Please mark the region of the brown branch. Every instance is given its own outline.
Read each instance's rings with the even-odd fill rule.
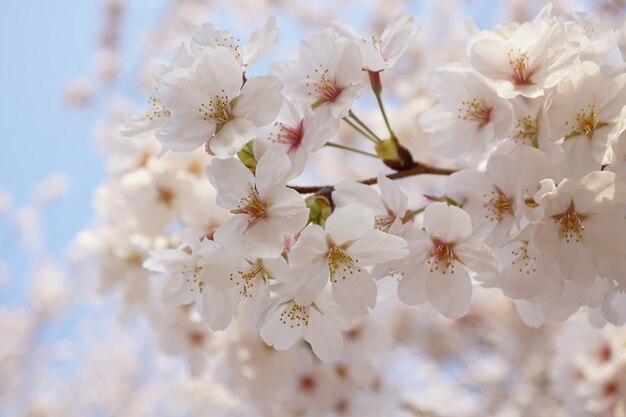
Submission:
[[[387,175],[387,178],[394,180],[412,176],[425,174],[440,175],[450,175],[457,170],[451,169],[434,167],[420,163],[415,163],[410,168]],[[302,186],[288,185],[288,187],[293,189],[302,194],[309,194],[318,192],[325,189],[332,189],[335,187],[331,185],[313,186]],[[373,177],[359,181],[357,182],[367,185],[377,184],[377,177]]]

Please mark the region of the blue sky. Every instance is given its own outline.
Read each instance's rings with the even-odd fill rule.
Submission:
[[[93,191],[104,180],[104,162],[94,143],[94,131],[97,121],[106,114],[106,105],[114,95],[139,94],[134,79],[123,73],[137,69],[123,68],[119,82],[107,90],[98,86],[94,101],[86,108],[69,108],[63,102],[63,95],[68,83],[81,74],[93,78],[96,53],[104,16],[104,1],[57,0],[53,1],[14,1],[0,13],[0,86],[0,141],[2,148],[0,155],[0,190],[5,190],[13,195],[15,208],[29,204],[33,189],[41,180],[56,172],[66,173],[72,182],[69,195],[47,207],[43,213],[42,223],[44,227],[45,246],[48,252],[60,260],[72,238],[94,218],[91,202]],[[34,260],[16,246],[17,237],[11,223],[6,219],[0,218],[0,258],[9,261],[11,279],[8,285],[0,289],[0,305],[18,306],[22,304],[29,272]],[[131,62],[138,53],[139,38],[160,14],[163,0],[135,0],[130,2],[123,26],[122,46],[125,62]]]
[[[17,206],[26,203],[34,186],[53,171],[68,172],[74,183],[75,191],[50,211],[51,219],[46,219],[51,241],[68,241],[72,232],[68,226],[88,218],[90,209],[84,195],[97,184],[102,175],[101,160],[94,151],[89,136],[94,116],[93,112],[76,112],[63,107],[62,96],[66,84],[77,74],[88,71],[90,66],[89,53],[93,50],[100,13],[98,2],[73,1],[36,2],[12,2],[9,12],[0,13],[0,52],[4,62],[0,67],[0,78],[3,82],[0,97],[1,140],[3,150],[0,154],[0,187],[13,193]],[[57,254],[58,244],[50,244]]]
[[[0,112],[2,151],[0,155],[0,188],[13,194],[17,206],[27,203],[34,185],[53,172],[66,172],[73,182],[70,195],[49,209],[44,219],[49,249],[58,256],[78,228],[86,224],[92,216],[90,197],[93,190],[103,179],[104,165],[94,146],[93,137],[94,124],[103,113],[105,98],[101,96],[87,109],[70,109],[62,103],[63,93],[68,83],[78,75],[92,73],[103,17],[103,1],[58,0],[53,1],[16,1],[0,15],[0,52],[3,63],[0,67],[2,90],[0,97]],[[123,34],[133,40],[146,25],[150,16],[158,12],[159,1],[133,1],[128,18],[138,22],[132,25],[124,25],[124,29],[132,32]],[[135,53],[127,47],[124,53]],[[0,257],[6,248],[0,246]],[[145,19],[137,19],[140,11]]]

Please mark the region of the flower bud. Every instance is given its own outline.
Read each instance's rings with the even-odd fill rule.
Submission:
[[[305,200],[306,205],[309,209],[309,216],[308,223],[324,226],[326,219],[331,215],[332,211],[332,207],[331,203],[328,198],[322,195],[316,195],[318,194],[309,196]]]
[[[242,163],[253,173],[255,173],[257,161],[254,155],[253,148],[253,142],[251,139],[237,154],[237,156]]]
[[[378,143],[375,147],[377,155],[382,159],[385,165],[397,171],[400,171],[408,169],[414,166],[414,162],[411,153],[404,147],[395,140],[390,139],[388,140],[384,140]]]

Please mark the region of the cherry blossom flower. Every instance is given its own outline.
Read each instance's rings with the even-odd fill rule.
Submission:
[[[515,29],[509,37],[484,37],[469,44],[469,61],[472,68],[491,80],[496,86],[497,93],[501,97],[509,99],[520,95],[531,98],[535,98],[543,95],[545,90],[554,87],[565,77],[570,66],[574,63],[578,56],[576,49],[571,47],[567,41],[563,22],[537,20],[524,23]]]
[[[297,106],[289,100],[285,100],[277,119],[274,123],[261,131],[259,139],[254,142],[254,153],[258,160],[268,147],[277,147],[287,154],[292,164],[292,171],[289,177],[295,177],[301,174],[304,169],[309,154],[318,150],[336,134],[338,129],[338,122],[319,112],[314,113],[308,105],[304,106],[302,111],[298,110]]]
[[[410,39],[413,35],[414,21],[411,13],[406,12],[398,15],[391,20],[387,25],[379,38],[372,36],[371,39],[364,39],[354,28],[347,24],[339,21],[333,21],[330,26],[340,35],[349,38],[359,45],[363,58],[363,69],[374,72],[390,69],[405,52],[410,43]]]
[[[189,151],[206,144],[207,150],[220,158],[226,158],[233,155],[250,140],[257,136],[259,127],[267,125],[273,121],[278,113],[282,104],[281,88],[282,84],[277,78],[270,76],[251,77],[244,84],[243,73],[239,64],[226,48],[220,47],[206,53],[199,61],[195,69],[178,69],[167,74],[163,82],[163,102],[171,114],[157,132],[156,136],[166,150]]]
[[[563,176],[579,179],[590,171],[599,170],[608,160],[609,143],[615,139],[617,132],[616,127],[626,100],[626,75],[623,74],[609,78],[603,74],[598,66],[587,60],[571,71],[571,76],[558,85],[554,96],[547,105],[546,118],[549,135],[554,142],[563,139],[564,156],[561,170]]]
[[[578,181],[565,179],[557,185],[551,180],[542,180],[542,187],[537,193],[534,200],[544,209],[544,218],[539,223],[530,241],[528,253],[551,260],[557,260],[564,276],[583,288],[591,286],[596,278],[596,270],[601,262],[612,264],[620,262],[626,254],[626,219],[615,210],[617,205],[624,202],[626,191],[623,184],[616,181],[615,173],[596,171],[588,174]]]
[[[168,65],[160,63],[155,65],[152,74],[152,89],[149,101],[149,106],[142,115],[135,117],[128,122],[121,132],[125,137],[132,137],[144,133],[153,131],[161,127],[170,116],[171,112],[166,108],[162,98],[163,93],[162,88],[163,81],[166,75],[178,68],[191,68],[195,63],[196,59],[185,45],[181,45],[176,51],[172,63]]]
[[[187,367],[191,376],[196,377],[200,376],[205,370],[210,351],[210,347],[212,340],[212,335],[210,331],[202,321],[194,314],[190,314],[184,309],[178,309],[173,312],[164,313],[164,319],[158,328],[159,343],[162,347],[164,352],[173,356],[182,356],[185,360]]]
[[[483,237],[488,244],[503,244],[507,242],[525,226],[524,217],[528,210],[527,205],[535,206],[530,200],[539,189],[539,181],[551,176],[548,157],[542,152],[537,149],[525,146],[519,146],[511,149],[511,153],[506,155],[494,155],[489,159],[484,173],[469,169],[456,172],[449,177],[446,186],[446,196],[461,204],[463,208],[472,218],[474,233]]]
[[[557,337],[555,345],[556,353],[550,368],[550,376],[554,383],[553,388],[558,397],[562,400],[566,409],[573,415],[618,416],[626,410],[626,381],[624,372],[626,368],[626,356],[624,355],[623,342],[625,335],[624,329],[613,327],[599,330],[580,320],[574,320],[566,325]]]
[[[311,347],[318,358],[324,361],[331,361],[339,355],[343,341],[341,330],[345,325],[345,319],[342,319],[338,308],[323,289],[309,298],[307,302],[299,301],[297,286],[288,281],[282,282],[275,289],[277,296],[272,302],[266,315],[264,323],[260,331],[260,335],[266,343],[278,350],[287,350],[298,340],[302,338],[310,343]]]
[[[380,172],[377,181],[380,188],[380,194],[367,185],[351,181],[342,182],[336,185],[332,195],[334,203],[338,208],[352,204],[359,204],[372,210],[375,214],[375,228],[393,234],[399,235],[407,212],[408,198],[395,183]]]
[[[266,55],[278,42],[279,34],[274,16],[269,16],[263,26],[252,33],[248,42],[244,45],[240,47],[240,41],[226,30],[215,25],[209,22],[204,23],[200,26],[194,29],[192,38],[195,45],[206,48],[218,48],[222,47],[228,49],[233,56],[239,63],[243,71],[247,70],[253,64]]]
[[[271,280],[277,281],[285,281],[290,271],[287,263],[284,258],[280,256],[276,258],[252,258],[243,256],[245,263],[237,271],[233,278],[237,289],[238,289],[242,299],[240,309],[241,313],[241,319],[252,331],[258,331],[269,303],[271,294],[270,290]]]
[[[498,287],[505,295],[514,299],[532,299],[540,294],[544,297],[560,293],[563,289],[565,278],[560,271],[558,263],[554,261],[548,261],[539,257],[529,254],[528,243],[532,228],[528,228],[515,240],[507,243],[503,246],[494,250],[502,270],[498,273],[491,277],[484,277],[483,287]]]
[[[207,168],[207,175],[211,183],[217,190],[217,204],[235,214],[215,231],[215,239],[225,245],[254,256],[270,258],[278,256],[282,252],[284,236],[297,233],[306,225],[308,218],[308,210],[303,199],[295,190],[285,187],[292,169],[288,156],[271,149],[259,159],[254,176],[238,159],[214,159]]]
[[[343,310],[356,317],[367,314],[368,308],[373,308],[376,301],[377,287],[366,267],[380,264],[405,257],[408,253],[405,239],[375,229],[375,214],[371,209],[354,204],[337,209],[326,221],[324,230],[320,225],[310,225],[302,231],[290,254],[290,261],[297,274],[302,277],[299,281],[302,288],[295,297],[297,303],[308,304],[315,295],[330,282],[334,299]]]
[[[479,274],[499,272],[492,250],[472,234],[472,224],[469,215],[457,207],[449,206],[445,203],[431,203],[424,212],[424,230],[414,230],[404,235],[409,245],[410,256],[399,263],[396,269],[401,278],[398,288],[398,298],[410,305],[422,304],[428,301],[441,313],[448,318],[458,318],[464,316],[469,310],[472,288],[469,270]]]
[[[209,327],[214,330],[224,329],[231,321],[235,314],[239,301],[239,295],[233,278],[238,270],[242,267],[242,260],[233,253],[222,248],[219,244],[206,238],[199,240],[188,230],[183,236],[183,245],[176,249],[159,249],[150,252],[150,257],[144,263],[144,267],[151,271],[166,274],[168,281],[163,290],[163,299],[166,304],[174,306],[187,305],[193,303],[195,308]]]
[[[602,28],[596,20],[596,19],[585,13],[577,12],[571,12],[561,17],[565,27],[567,38],[580,52],[580,61],[590,60],[600,65],[610,49],[615,46],[617,39],[615,31],[610,28]]]
[[[286,93],[292,98],[301,101],[310,105],[316,110],[327,112],[334,118],[339,119],[347,116],[353,102],[361,93],[365,86],[361,75],[362,57],[358,45],[345,37],[341,37],[331,29],[310,33],[300,44],[298,61],[275,62],[270,68],[270,72],[284,81]]]
[[[459,67],[448,67],[437,71],[436,75],[435,90],[440,102],[436,107],[424,113],[420,118],[420,124],[425,131],[431,134],[431,143],[436,153],[446,157],[457,157],[463,155],[474,156],[483,154],[491,143],[498,139],[503,139],[511,133],[513,126],[513,108],[509,102],[498,97],[496,93],[485,79],[473,71]]]

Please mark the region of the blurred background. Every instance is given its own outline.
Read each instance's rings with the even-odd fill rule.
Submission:
[[[0,16],[0,118],[2,150],[0,154],[0,305],[5,316],[0,314],[0,362],[11,341],[7,337],[23,319],[8,312],[28,310],[42,296],[37,291],[58,295],[56,303],[77,303],[48,326],[39,329],[32,337],[55,346],[43,354],[49,361],[43,360],[58,380],[75,376],[76,357],[84,353],[94,334],[85,335],[85,329],[114,319],[109,301],[78,293],[89,302],[79,303],[73,290],[87,285],[83,276],[76,273],[71,262],[75,250],[68,247],[79,231],[98,221],[92,206],[93,191],[106,180],[107,171],[99,140],[111,123],[137,114],[146,105],[149,94],[150,72],[152,63],[170,60],[174,46],[188,39],[193,25],[209,20],[245,38],[271,14],[277,15],[281,38],[278,47],[253,70],[262,74],[270,61],[295,55],[298,43],[307,32],[327,26],[330,20],[340,18],[352,24],[366,35],[403,10],[411,10],[421,31],[417,42],[429,43],[434,55],[420,57],[425,69],[415,76],[425,77],[424,88],[428,87],[429,70],[444,62],[464,59],[463,51],[465,18],[472,18],[480,28],[490,28],[497,22],[521,21],[531,18],[546,2],[521,0],[501,1],[494,0],[332,1],[233,0],[229,1],[190,0],[57,0],[53,1],[5,1]],[[584,10],[607,15],[624,12],[620,1],[562,1],[555,2],[556,8]],[[29,390],[22,385],[17,392],[28,403]],[[0,373],[0,390],[11,376]],[[14,416],[0,407],[0,416]],[[439,43],[447,47],[438,50],[431,45]]]

